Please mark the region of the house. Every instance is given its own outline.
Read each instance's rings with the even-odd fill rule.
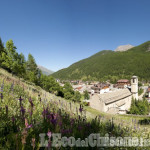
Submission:
[[[95,93],[102,94],[108,92],[109,92],[109,84],[101,83],[97,83],[99,84],[93,84],[95,85],[90,88],[95,91],[93,92]]]
[[[118,79],[116,86],[118,89],[122,89],[125,88],[130,85],[130,81],[126,79],[120,79],[119,81]]]
[[[92,86],[83,84],[81,85],[73,85],[73,89],[76,91],[79,91],[81,93],[85,93],[83,92],[87,90],[90,94],[91,92],[91,87]]]
[[[90,106],[95,109],[108,113],[117,114],[124,114],[129,110],[131,105],[132,97],[135,99],[138,99],[138,78],[135,76],[133,76],[131,80],[131,91],[127,88],[121,89],[117,89],[117,90],[106,93],[100,94],[95,94],[91,97],[90,102]]]

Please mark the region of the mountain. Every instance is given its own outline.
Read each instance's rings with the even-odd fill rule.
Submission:
[[[137,46],[132,48],[127,51],[120,52],[120,51],[105,50],[101,51],[90,57],[86,59],[84,59],[73,64],[67,68],[58,71],[51,75],[57,78],[65,80],[65,79],[74,80],[80,79],[83,80],[98,80],[102,81],[109,80],[113,82],[121,78],[125,78],[130,79],[132,75],[136,75],[142,80],[150,80],[150,41],[149,41]]]
[[[126,51],[134,47],[134,46],[129,44],[127,45],[122,45],[117,47],[114,51],[117,51],[115,52],[120,51],[122,51],[120,52],[125,51]]]
[[[54,73],[54,72],[42,66],[37,65],[39,66],[38,67],[42,72],[42,73],[46,75],[50,75],[50,74]]]

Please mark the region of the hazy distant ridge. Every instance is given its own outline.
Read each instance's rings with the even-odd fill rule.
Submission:
[[[48,69],[42,66],[37,65],[39,66],[38,67],[42,72],[42,73],[46,75],[50,75],[51,74],[55,72],[53,71]]]

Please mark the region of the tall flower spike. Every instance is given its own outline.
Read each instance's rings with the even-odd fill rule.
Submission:
[[[6,107],[6,114],[8,117],[8,105],[4,106]]]
[[[22,105],[22,100],[23,100],[20,95],[19,99],[20,103],[20,108]]]
[[[35,138],[32,138],[31,144],[34,150],[35,146]]]
[[[0,93],[1,101],[2,103],[3,97],[3,93]]]
[[[3,79],[3,83],[2,83],[0,91],[3,92],[4,86],[4,81]]]
[[[24,110],[23,106],[21,106],[21,110],[20,110],[22,114],[23,117],[25,113],[25,108]]]
[[[79,110],[81,114],[83,110],[83,109],[81,105],[80,106]]]

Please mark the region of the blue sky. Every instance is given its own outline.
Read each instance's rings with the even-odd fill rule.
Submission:
[[[5,44],[7,40],[12,39],[17,47],[17,51],[24,53],[26,58],[30,52],[36,60],[37,64],[41,65],[55,71],[67,67],[75,62],[88,57],[102,50],[107,49],[114,50],[117,46],[127,44],[138,45],[149,40],[150,32],[150,0],[0,0],[0,36]]]

